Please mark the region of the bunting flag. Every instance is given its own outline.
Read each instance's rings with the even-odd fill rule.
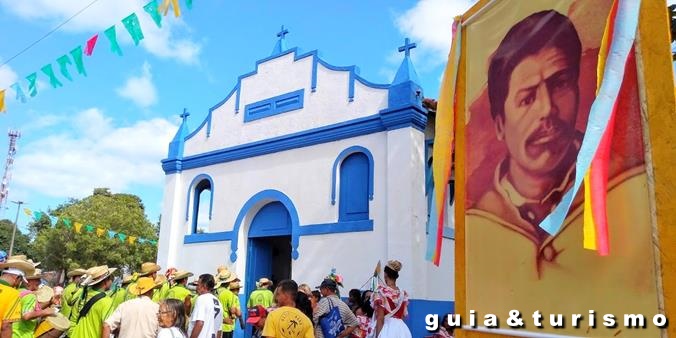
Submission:
[[[77,70],[80,75],[87,76],[83,61],[83,56],[82,58],[83,53],[81,45],[77,47],[70,51],[70,53],[75,63],[76,67]]]
[[[33,217],[35,221],[40,221],[42,217],[42,212],[38,211],[36,211],[33,213]]]
[[[159,29],[160,27],[161,29],[161,23],[162,17],[160,14],[158,6],[156,0],[153,0],[144,6],[144,10],[149,14]]]
[[[63,219],[62,219],[65,226],[69,229],[71,229],[73,226],[71,220],[65,218]]]
[[[127,235],[122,233],[118,233],[117,235],[118,239],[120,239],[121,242],[125,242],[125,241],[127,237]]]
[[[73,64],[68,56],[64,54],[58,58],[57,57],[57,62],[59,65],[60,71],[63,77],[64,77],[70,81],[72,81],[72,78],[68,70],[67,66]]]
[[[26,78],[26,79],[29,83],[28,87],[29,95],[34,98],[37,94],[37,73],[33,73],[29,74]]]
[[[128,239],[129,244],[134,244],[136,242],[137,238],[136,236],[129,236]]]
[[[115,24],[113,25],[104,31],[104,32],[108,39],[110,43],[111,47],[111,52],[115,53],[121,56],[123,55],[119,45],[117,41]]]
[[[83,225],[82,223],[76,222],[74,224],[75,232],[77,233],[81,233],[81,229]]]
[[[610,43],[610,49],[608,53],[598,94],[591,107],[588,122],[580,150],[577,157],[575,180],[571,189],[565,193],[557,207],[540,223],[540,227],[551,235],[555,235],[560,229],[571,206],[574,197],[580,188],[605,135],[611,120],[625,71],[625,66],[634,42],[638,23],[640,0],[618,0],[616,18]],[[589,185],[591,189],[590,195],[593,201],[595,195],[593,186]],[[601,236],[597,233],[596,239],[597,245]],[[596,219],[592,212],[592,219]]]
[[[25,95],[19,83],[18,82],[13,84],[9,87],[11,88],[15,91],[17,100],[21,101],[21,103],[25,103],[27,100]]]
[[[57,225],[59,218],[55,216],[49,216],[50,222],[50,224],[55,225],[53,226]]]
[[[138,241],[140,244],[143,244],[147,241],[143,238],[139,238]]]
[[[1,89],[3,90],[0,90],[0,112],[5,112],[5,89]]]
[[[584,249],[597,250],[602,257],[609,254],[609,244],[607,220],[606,201],[608,163],[609,159],[617,102],[614,102],[608,126],[599,145],[596,155],[592,161],[590,171],[585,175],[584,186],[585,190],[583,236],[583,245]],[[612,5],[610,13],[607,19],[599,52],[597,68],[597,94],[603,79],[603,74],[613,34],[618,7],[617,0],[614,0]]]
[[[88,40],[86,43],[84,54],[88,56],[91,56],[95,47],[98,37],[98,33],[97,33],[89,39]]]
[[[95,228],[93,225],[89,224],[88,223],[85,227],[85,230],[88,232],[93,232]]]
[[[133,40],[135,45],[138,46],[139,43],[144,37],[137,15],[133,13],[122,20],[122,22],[126,29],[129,33]]]
[[[166,16],[168,12],[170,5],[174,8],[173,9],[175,17],[179,17],[181,15],[180,8],[178,2],[178,0],[163,0],[163,2],[161,6],[160,4],[159,11],[165,16]]]
[[[52,65],[51,63],[46,65],[41,68],[42,72],[49,77],[50,85],[54,88],[62,87],[63,85],[56,77],[53,70]]]
[[[148,242],[153,245],[157,245],[157,241],[155,240],[149,240]]]
[[[26,215],[30,217],[34,215],[33,214],[32,210],[31,210],[28,208],[24,208],[23,210]]]
[[[102,228],[98,228],[97,227],[96,232],[97,237],[101,237],[102,236],[106,233],[106,229]]]
[[[190,11],[192,8],[192,2],[194,1],[190,0],[185,0],[186,5],[186,9],[187,7]]]
[[[111,238],[114,238],[117,233],[115,231],[109,230],[108,229],[108,233],[107,231],[109,238],[113,239]]]
[[[453,24],[452,35],[452,43],[447,65],[444,75],[439,97],[436,119],[433,153],[433,165],[432,172],[434,183],[432,191],[434,195],[428,227],[426,259],[439,267],[440,260],[444,218],[449,187],[448,182],[450,176],[452,163],[452,154],[454,145],[455,119],[455,92],[462,45],[461,40],[462,32],[461,17],[456,17]]]

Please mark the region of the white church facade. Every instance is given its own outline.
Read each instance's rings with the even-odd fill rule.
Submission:
[[[423,93],[408,53],[413,46],[407,42],[400,50],[406,54],[392,84],[374,84],[359,76],[355,66],[341,67],[331,65],[319,58],[317,51],[302,53],[296,48],[286,48],[283,30],[271,56],[256,62],[255,70],[238,78],[235,86],[223,100],[214,106],[196,129],[189,130],[187,113],[169,148],[168,157],[161,163],[166,176],[157,262],[164,268],[175,267],[199,274],[214,273],[219,265],[227,266],[239,275],[246,285],[240,296],[243,305],[258,278],[265,276],[276,282],[288,278],[315,286],[334,268],[344,279],[343,297],[350,289],[362,287],[372,274],[378,260],[398,259],[403,265],[398,285],[408,291],[411,300],[407,322],[415,337],[424,337],[425,315],[429,313],[443,314],[453,310],[454,277],[452,227],[445,234],[440,267],[425,260],[428,205],[426,178],[432,135],[427,109],[422,106]]]

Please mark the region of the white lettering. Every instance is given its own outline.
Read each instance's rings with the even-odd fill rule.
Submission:
[[[558,315],[550,314],[550,323],[552,327],[563,327],[564,323],[564,319],[562,314],[556,314]]]
[[[449,314],[447,318],[447,322],[449,326],[458,328],[462,326],[462,322],[461,317],[459,314]]]
[[[653,324],[659,328],[664,328],[667,326],[668,322],[667,318],[665,315],[661,314],[658,314],[653,317]]]
[[[475,310],[470,310],[470,326],[474,327],[475,328],[477,327],[476,323],[476,319]]]
[[[434,314],[427,314],[425,317],[426,326],[426,330],[431,331],[436,331],[438,328],[438,315]]]
[[[572,317],[572,322],[573,327],[578,328],[579,326],[579,321],[582,317],[582,315],[580,314],[573,314]]]
[[[606,314],[603,316],[604,322],[604,326],[608,327],[610,328],[615,327],[616,323],[614,315],[610,314]]]
[[[592,328],[595,328],[595,311],[593,310],[589,310],[589,316],[590,314],[589,322],[590,324],[588,325]]]
[[[498,323],[497,316],[493,314],[488,314],[484,316],[484,326],[489,327],[487,328],[493,327],[497,328],[498,327]]]
[[[629,328],[644,327],[645,325],[645,318],[643,315],[639,314],[625,314],[624,317],[624,326]]]
[[[538,327],[542,327],[542,322],[541,324],[542,316],[539,310],[536,310],[533,314],[532,316],[534,320],[534,325],[536,325]]]

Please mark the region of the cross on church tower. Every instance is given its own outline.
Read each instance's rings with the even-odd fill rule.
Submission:
[[[279,33],[277,33],[277,37],[281,37],[279,38],[284,39],[286,34],[287,34],[290,32],[286,29],[285,29],[283,25],[282,25]]]
[[[183,122],[186,122],[187,119],[190,114],[187,112],[187,108],[184,108],[184,110],[182,114],[180,116],[183,120]]]
[[[410,56],[410,50],[417,47],[415,43],[410,43],[410,42],[409,38],[405,38],[405,42],[404,46],[399,47],[398,50],[400,52],[405,52],[405,56],[408,57]]]

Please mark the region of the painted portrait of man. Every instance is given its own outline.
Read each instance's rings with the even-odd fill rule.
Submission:
[[[517,1],[499,1],[467,27],[467,77],[465,217],[466,230],[467,308],[482,313],[501,313],[505,317],[513,308],[529,315],[538,310],[543,313],[584,314],[590,310],[620,315],[627,313],[657,313],[657,302],[646,173],[635,59],[630,59],[620,95],[615,135],[612,141],[607,196],[611,254],[605,257],[583,247],[583,191],[579,191],[560,231],[552,236],[538,226],[551,213],[574,183],[576,163],[596,89],[596,67],[602,34],[611,1],[545,1],[527,4]],[[581,331],[568,324],[564,329],[543,329],[549,332],[579,336]],[[623,332],[621,337],[652,337],[656,331],[642,330],[634,333]],[[616,334],[611,329],[593,335]]]

